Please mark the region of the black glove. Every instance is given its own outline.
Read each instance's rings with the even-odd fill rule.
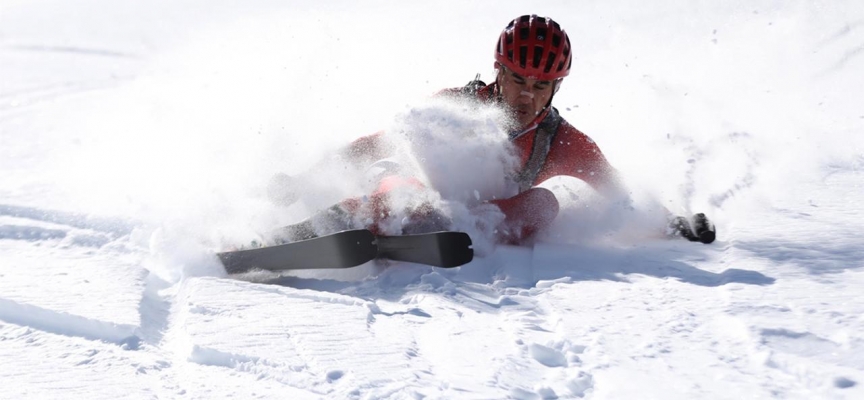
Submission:
[[[694,242],[698,241],[708,245],[716,240],[716,228],[703,213],[698,213],[693,216],[692,229],[690,222],[684,217],[679,216],[672,219],[669,225],[671,236],[680,236]]]

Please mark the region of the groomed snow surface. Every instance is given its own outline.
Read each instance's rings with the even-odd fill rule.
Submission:
[[[864,27],[864,4],[859,1],[652,2],[618,1],[476,3],[326,2],[320,4],[255,0],[231,5],[204,1],[4,0],[0,5],[0,399],[57,398],[502,399],[506,398],[681,399],[705,398],[864,399]],[[451,271],[404,263],[371,263],[349,270],[226,277],[213,252],[300,219],[344,196],[363,192],[355,176],[326,161],[293,207],[277,208],[267,201],[264,187],[273,173],[299,174],[351,139],[383,128],[442,141],[408,157],[451,186],[440,192],[463,201],[496,190],[496,163],[507,163],[495,146],[501,132],[488,113],[424,100],[438,89],[463,85],[478,72],[491,81],[493,41],[509,20],[526,12],[552,16],[571,34],[575,57],[573,72],[554,99],[563,116],[597,142],[633,190],[634,209],[600,203],[595,194],[572,178],[546,183],[562,201],[562,212],[552,229],[533,247],[490,246],[477,230],[478,258]],[[681,216],[704,211],[717,223],[719,237],[712,246],[655,238],[646,229],[658,214],[658,203]]]

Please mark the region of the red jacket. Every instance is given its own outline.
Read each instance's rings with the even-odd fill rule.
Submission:
[[[545,158],[537,171],[524,175],[527,181],[519,191],[524,191],[528,187],[537,185],[553,177],[562,175],[575,177],[584,181],[602,193],[618,192],[621,188],[615,169],[610,165],[595,142],[589,137],[574,127],[561,117],[552,106],[543,111],[523,132],[511,132],[511,140],[515,146],[522,162],[522,171],[526,172],[535,144],[535,140],[542,125],[555,127]],[[348,153],[354,161],[371,162],[388,156],[386,147],[379,144],[382,132],[356,139],[348,148]],[[445,89],[437,94],[445,96],[474,96],[477,100],[487,102],[497,101],[497,83],[492,83],[471,93],[464,88]]]
[[[608,162],[595,142],[589,137],[574,127],[561,117],[553,107],[549,107],[543,112],[522,132],[514,132],[512,141],[520,153],[523,169],[527,166],[530,157],[538,134],[538,128],[543,121],[548,118],[561,118],[542,166],[531,183],[532,187],[556,176],[570,176],[583,180],[597,190],[603,192],[618,189],[619,185],[616,171]],[[496,82],[479,89],[476,93],[477,98],[482,101],[496,101],[498,88]]]

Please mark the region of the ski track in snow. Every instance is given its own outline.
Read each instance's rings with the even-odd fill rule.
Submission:
[[[719,240],[710,247],[679,241],[647,241],[637,244],[539,243],[531,249],[503,246],[461,268],[449,270],[399,263],[369,263],[350,271],[250,275],[226,278],[192,273],[207,256],[185,258],[153,245],[153,226],[132,217],[106,218],[97,203],[80,212],[57,193],[65,193],[46,168],[71,147],[105,138],[65,128],[70,114],[98,115],[87,108],[143,75],[149,54],[139,48],[160,48],[145,31],[103,46],[74,19],[45,14],[49,25],[67,34],[30,31],[28,18],[43,14],[9,6],[7,17],[0,14],[0,63],[5,80],[0,87],[0,398],[180,398],[405,399],[700,398],[864,398],[864,303],[859,293],[864,281],[864,211],[861,206],[864,158],[860,153],[861,115],[850,122],[848,113],[861,111],[833,100],[839,111],[815,122],[848,135],[813,140],[831,161],[820,160],[817,172],[783,180],[783,188],[771,187],[767,171],[780,153],[798,151],[786,137],[824,134],[809,127],[782,133],[781,145],[759,143],[777,122],[775,117],[715,121],[726,133],[704,138],[697,133],[669,135],[670,146],[686,160],[677,192],[688,201],[711,207],[720,228]],[[819,62],[800,73],[818,82],[799,97],[831,102],[831,79],[857,84],[864,46],[864,19],[825,21],[806,47]],[[639,49],[625,43],[638,35],[642,18],[657,24],[651,15],[632,16],[605,42],[588,48],[602,65],[638,61]],[[755,12],[714,20],[713,49],[750,43],[724,37],[726,24],[774,23],[806,37],[783,23],[796,17],[793,9],[782,9],[769,21]],[[655,70],[653,99],[675,108],[681,101],[675,88],[686,84]],[[723,183],[704,189],[704,164],[728,160],[737,164],[714,176]],[[181,122],[159,107],[144,107],[152,118]],[[174,14],[160,21],[167,28],[195,24]],[[650,32],[660,51],[679,42],[662,40],[663,29]],[[629,75],[613,66],[610,73],[627,88]],[[852,156],[830,153],[836,143],[854,150]],[[610,14],[600,13],[598,32],[603,33]],[[796,109],[796,95],[776,108]],[[165,271],[175,267],[184,271],[179,278]],[[608,56],[604,46],[626,49]],[[95,0],[80,7],[109,7]],[[270,21],[249,10],[252,21]],[[587,113],[601,111],[595,104],[586,104]],[[304,101],[292,105],[310,112]]]

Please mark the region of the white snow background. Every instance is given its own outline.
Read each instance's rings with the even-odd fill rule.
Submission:
[[[761,1],[405,2],[277,2],[1,0],[0,7],[0,399],[23,398],[520,398],[672,399],[717,398],[864,399],[864,11],[862,1]],[[267,202],[264,188],[272,173],[301,173],[352,139],[382,129],[440,130],[445,142],[426,148],[419,160],[435,167],[427,178],[450,185],[440,195],[468,203],[474,189],[485,196],[500,190],[495,166],[508,164],[499,147],[500,132],[486,114],[427,101],[439,89],[464,85],[477,73],[492,81],[494,40],[509,20],[526,12],[551,16],[570,33],[575,57],[573,69],[554,101],[563,116],[594,139],[628,182],[638,206],[633,213],[603,206],[583,183],[563,177],[544,184],[558,194],[564,208],[550,232],[533,248],[498,246],[462,268],[449,270],[399,263],[369,263],[351,270],[226,277],[213,253],[224,245],[300,219],[348,194],[362,193],[362,174],[328,162],[294,207],[279,209]],[[704,211],[718,224],[718,241],[710,245],[655,239],[640,231],[657,215],[656,201],[681,216]]]

